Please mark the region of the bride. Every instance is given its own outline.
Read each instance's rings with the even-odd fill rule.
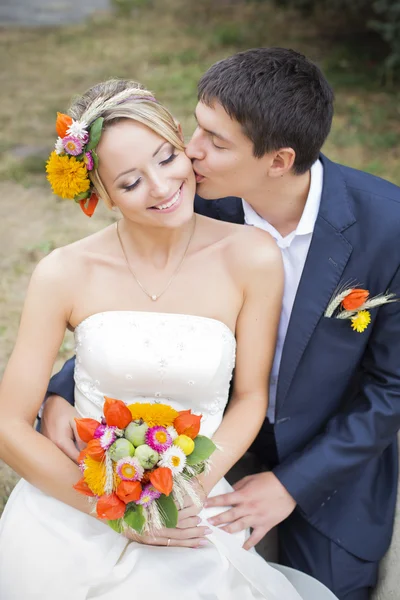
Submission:
[[[194,215],[195,178],[178,127],[168,111],[145,89],[131,81],[108,81],[89,89],[70,109],[71,118],[60,114],[56,125],[60,136],[47,165],[48,177],[56,194],[78,201],[85,212],[92,215],[98,196],[110,207],[117,207],[122,216],[117,224],[51,253],[37,265],[29,286],[16,344],[5,372],[0,391],[0,457],[23,478],[12,493],[0,523],[0,596],[2,600],[65,600],[141,598],[172,598],[234,600],[300,600],[300,596],[287,579],[254,552],[244,551],[242,534],[231,535],[206,523],[210,513],[188,504],[180,513],[178,529],[161,530],[155,538],[115,532],[92,513],[87,499],[72,488],[81,476],[79,468],[50,441],[32,428],[66,328],[74,331],[77,359],[75,374],[76,408],[81,416],[100,419],[105,395],[127,402],[166,402],[178,410],[189,409],[203,415],[201,433],[212,437],[220,449],[213,456],[211,472],[197,476],[204,497],[229,491],[229,484],[222,478],[252,443],[263,421],[267,407],[267,383],[273,355],[283,287],[283,272],[279,250],[269,235],[260,230]],[[234,392],[225,411],[234,366]]]

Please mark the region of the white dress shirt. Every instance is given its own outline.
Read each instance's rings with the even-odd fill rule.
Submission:
[[[317,160],[311,167],[311,179],[309,192],[301,218],[295,230],[283,238],[276,229],[264,219],[243,199],[244,218],[246,224],[258,227],[270,233],[277,243],[282,253],[285,277],[283,300],[278,332],[276,349],[270,379],[269,402],[267,416],[272,424],[275,420],[275,412],[277,383],[283,347],[290,318],[295,298],[305,263],[320,205],[323,185],[323,167],[321,161]]]

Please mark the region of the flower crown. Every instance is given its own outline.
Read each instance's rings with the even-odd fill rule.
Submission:
[[[98,169],[99,161],[96,151],[102,133],[104,118],[98,115],[105,110],[128,101],[144,101],[157,102],[150,92],[141,88],[127,88],[106,101],[100,97],[94,101],[89,109],[82,115],[82,119],[78,121],[63,113],[57,113],[56,128],[58,136],[55,146],[55,150],[51,153],[46,165],[47,178],[51,185],[53,193],[62,198],[73,200],[80,205],[81,209],[87,216],[92,217],[99,200],[88,174],[94,169]]]
[[[95,150],[100,140],[104,118],[99,116],[89,127],[85,121],[76,121],[66,114],[57,113],[56,130],[59,136],[55,145],[55,150],[51,153],[46,165],[47,178],[51,185],[53,193],[64,199],[71,199],[78,203],[85,214],[90,217],[93,215],[99,199],[93,188],[92,183],[89,177],[89,172],[98,167],[98,157]]]

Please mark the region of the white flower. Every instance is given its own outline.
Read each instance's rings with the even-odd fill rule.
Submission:
[[[73,120],[72,123],[67,130],[67,135],[71,135],[78,138],[78,139],[83,140],[86,142],[88,139],[87,123],[85,121],[81,121],[81,122]]]
[[[168,428],[167,426],[167,431],[172,439],[174,441],[178,436],[178,434],[176,430],[173,426],[169,426]]]
[[[180,448],[176,446],[170,446],[162,455],[161,459],[157,465],[170,468],[173,474],[177,474],[182,472],[186,464],[186,456]]]
[[[59,155],[64,152],[63,141],[61,137],[58,137],[58,138],[55,144],[55,151],[57,155]]]

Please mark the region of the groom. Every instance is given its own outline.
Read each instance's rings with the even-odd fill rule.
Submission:
[[[259,227],[271,233],[282,252],[285,270],[285,290],[274,365],[271,373],[268,416],[253,448],[271,470],[252,475],[238,482],[233,493],[209,500],[209,506],[233,506],[212,521],[232,532],[249,527],[254,528],[249,545],[255,545],[273,526],[278,526],[280,562],[311,574],[330,588],[342,600],[366,600],[377,579],[378,563],[389,546],[392,530],[398,477],[396,436],[400,423],[400,304],[394,303],[370,309],[371,322],[363,332],[355,331],[351,321],[327,317],[323,315],[333,295],[349,286],[366,288],[372,297],[390,290],[400,298],[400,189],[383,180],[331,162],[319,152],[330,130],[333,110],[333,93],[316,65],[294,51],[278,48],[259,48],[235,55],[213,65],[199,81],[199,100],[196,110],[197,128],[187,148],[197,175],[198,191],[196,210],[213,218]],[[73,446],[65,402],[53,397],[44,411],[45,432],[63,449]],[[72,361],[50,382],[49,393],[59,395],[73,403]]]

